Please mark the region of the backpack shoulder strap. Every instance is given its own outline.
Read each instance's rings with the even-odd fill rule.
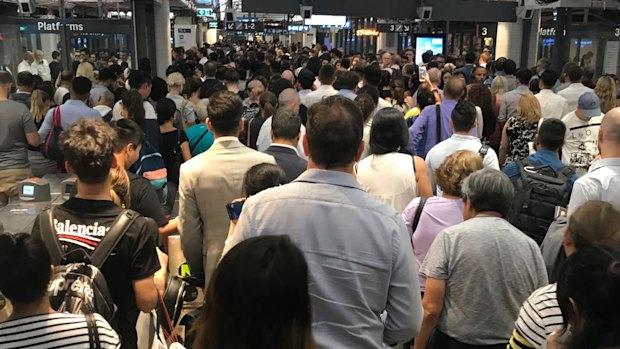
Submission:
[[[90,313],[85,315],[86,323],[87,321],[87,326],[89,342],[89,349],[102,349],[101,342],[100,344],[98,329],[94,313]]]
[[[565,179],[570,179],[572,176],[576,174],[576,172],[574,168],[570,166],[566,166],[559,172],[567,178]]]
[[[441,111],[440,106],[438,103],[436,106],[436,142],[437,144],[441,142]]]
[[[53,223],[54,212],[54,208],[50,206],[50,208],[43,212],[38,216],[39,223],[39,227],[41,234],[42,239],[50,255],[51,261],[53,265],[60,265],[64,257],[64,253],[62,251],[61,245],[56,233]]]
[[[61,122],[61,113],[60,106],[57,106],[54,110],[54,116],[53,120],[54,126],[58,127],[58,128],[62,129]]]
[[[118,244],[130,226],[139,216],[139,214],[131,210],[124,210],[113,223],[108,232],[95,249],[91,255],[91,264],[100,269],[107,259],[113,250]]]
[[[412,223],[412,231],[414,234],[417,228],[426,203],[428,199],[428,197],[420,197],[420,201],[416,210],[413,222]]]
[[[208,129],[207,129],[190,148],[190,153],[193,153],[194,151],[198,146],[202,140],[206,135],[209,131]]]

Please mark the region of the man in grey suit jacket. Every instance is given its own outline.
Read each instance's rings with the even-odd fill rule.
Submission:
[[[179,191],[180,197],[180,232],[183,252],[192,274],[205,273],[205,280],[207,284],[221,256],[228,233],[230,221],[225,206],[233,200],[242,196],[242,184],[245,173],[253,166],[262,163],[276,163],[272,156],[258,152],[243,145],[237,137],[243,125],[242,115],[243,107],[241,99],[235,94],[227,91],[219,91],[211,96],[208,111],[207,127],[213,132],[215,139],[214,143],[210,149],[182,165],[180,175]]]
[[[291,182],[307,169],[307,161],[300,157],[295,146],[298,144],[301,133],[301,120],[299,116],[295,111],[285,108],[279,108],[276,112],[272,120],[271,133],[272,143],[270,147],[263,152],[274,157],[278,166],[284,170],[287,178],[287,182]]]

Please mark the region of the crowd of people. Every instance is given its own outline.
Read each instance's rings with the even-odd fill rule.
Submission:
[[[189,269],[205,286],[204,308],[190,330],[191,348],[384,348],[563,348],[620,348],[620,110],[617,77],[603,75],[586,87],[581,66],[569,62],[557,73],[544,58],[534,68],[518,67],[515,61],[483,52],[456,57],[424,52],[422,63],[414,62],[415,52],[351,55],[317,46],[246,43],[239,45],[224,42],[190,50],[175,48],[165,76],[154,76],[148,58],[141,58],[134,70],[126,59],[98,61],[86,49],[77,53],[71,67],[44,63],[41,52],[26,52],[16,75],[0,71],[0,110],[6,126],[0,130],[0,198],[5,206],[17,195],[17,182],[30,177],[67,172],[77,176],[76,194],[52,210],[41,213],[30,234],[0,233],[0,292],[12,303],[13,313],[0,326],[0,348],[88,347],[94,332],[102,348],[138,348],[137,315],[153,311],[166,287],[168,236],[178,234]],[[113,319],[56,312],[48,298],[48,284],[78,250],[92,256],[128,210],[136,214],[101,269],[118,311]],[[58,264],[49,238],[56,239],[65,258]]]

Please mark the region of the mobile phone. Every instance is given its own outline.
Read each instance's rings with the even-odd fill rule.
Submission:
[[[230,203],[226,205],[226,207],[230,220],[236,220],[240,217],[245,200],[243,201]]]
[[[419,66],[418,71],[419,77],[419,81],[421,82],[425,82],[426,80],[427,74],[427,70],[425,66]]]

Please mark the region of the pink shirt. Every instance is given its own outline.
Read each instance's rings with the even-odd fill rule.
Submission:
[[[435,238],[443,229],[463,222],[463,214],[464,204],[462,200],[458,199],[449,199],[441,197],[429,197],[425,205],[415,232],[412,231],[412,224],[421,198],[416,198],[412,200],[402,213],[402,217],[405,223],[412,241],[413,248],[417,266],[417,270],[419,270]],[[419,273],[420,291],[424,293],[426,278],[422,273]]]

